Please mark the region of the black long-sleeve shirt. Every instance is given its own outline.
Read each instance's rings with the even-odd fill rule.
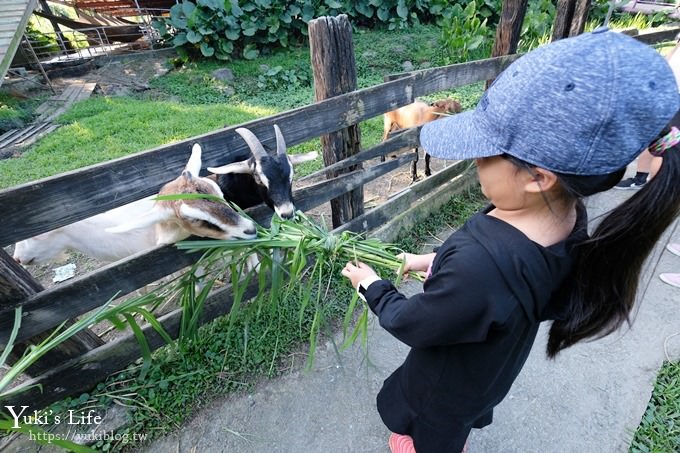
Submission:
[[[417,452],[446,451],[447,440],[433,437],[452,435],[458,430],[466,436],[471,426],[480,427],[490,423],[492,410],[506,395],[528,356],[541,321],[550,310],[546,310],[570,271],[572,263],[570,252],[573,243],[586,238],[586,211],[580,206],[575,229],[566,240],[549,247],[544,247],[530,240],[520,231],[503,221],[482,213],[476,214],[459,230],[451,235],[438,250],[433,263],[431,276],[425,281],[423,292],[407,299],[387,280],[378,280],[368,287],[365,296],[369,305],[385,329],[412,348],[405,361],[386,381],[378,397],[378,409],[385,424],[394,432],[413,435]],[[427,429],[417,428],[422,423]]]

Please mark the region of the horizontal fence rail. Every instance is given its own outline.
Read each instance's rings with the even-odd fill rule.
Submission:
[[[413,102],[420,96],[493,78],[518,57],[508,56],[418,71],[394,81],[331,98],[317,103],[240,125],[230,127],[179,142],[12,188],[0,191],[0,209],[3,213],[3,227],[0,231],[0,246],[2,247],[156,193],[162,185],[178,176],[186,164],[193,143],[199,142],[203,149],[203,167],[216,166],[247,158],[249,151],[244,141],[233,131],[238,127],[248,127],[265,145],[275,150],[273,124],[279,125],[289,146],[305,142],[321,135],[339,130]]]

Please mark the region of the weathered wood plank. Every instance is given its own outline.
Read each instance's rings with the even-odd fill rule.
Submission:
[[[477,181],[477,176],[476,172],[468,172],[460,177],[434,189],[433,192],[424,197],[408,209],[391,218],[388,223],[372,232],[371,236],[386,242],[394,241],[402,230],[410,228],[419,220],[436,211],[453,196],[468,188]]]
[[[666,41],[676,40],[680,31],[680,27],[675,27],[666,29],[647,33],[639,34],[632,37],[639,41],[649,45]]]
[[[25,300],[19,301],[0,309],[0,347],[7,343],[13,320],[13,308],[22,305],[24,312],[24,320],[18,334],[19,341],[43,332],[59,325],[62,321],[79,316],[101,305],[115,295],[123,296],[149,283],[192,264],[199,259],[200,254],[191,254],[178,250],[172,245],[156,248],[146,253],[142,252],[118,263],[112,264],[67,283],[39,293]],[[408,154],[373,167],[351,173],[298,190],[294,195],[298,209],[308,210],[375,179],[414,160],[414,155]],[[248,210],[247,214],[266,226],[271,215],[271,209],[262,205]]]
[[[203,146],[203,166],[216,166],[247,157],[249,152],[244,142],[233,130],[241,126],[250,128],[266,146],[274,147],[273,123],[280,126],[287,143],[291,146],[346,127],[412,102],[419,96],[495,77],[513,60],[513,56],[490,59],[420,71],[391,82],[341,95],[310,105],[237,126],[233,126],[189,139],[92,166],[0,191],[0,209],[3,213],[3,227],[0,231],[0,246],[6,246],[15,242],[153,194],[166,182],[176,177],[185,166],[193,143],[198,142]]]
[[[26,389],[17,395],[0,398],[1,405],[30,405],[31,410],[43,408],[51,403],[75,394],[87,391],[116,371],[122,369],[141,356],[139,344],[133,334],[126,335],[70,361],[66,362],[50,371],[23,384],[18,389]],[[231,287],[224,287],[210,295],[205,303],[199,325],[202,325],[222,315],[229,313],[233,301]],[[158,319],[173,340],[178,337],[182,311],[178,309]],[[151,350],[155,350],[164,345],[164,340],[149,326],[145,326],[143,330]],[[244,293],[243,299],[248,300],[257,293],[257,282],[253,282]]]
[[[438,190],[438,187],[449,182],[471,167],[470,161],[460,161],[452,166],[435,173],[431,176],[408,187],[395,196],[379,206],[369,211],[338,228],[337,231],[351,231],[359,233],[373,230],[380,226],[384,225],[404,211],[414,202],[419,198],[423,197],[432,192]]]
[[[298,179],[298,182],[300,182],[326,176],[327,171],[333,171],[346,168],[389,153],[396,153],[410,149],[419,145],[419,137],[420,127],[410,128],[411,129],[400,130],[399,133],[385,141],[371,148],[362,151],[341,161]]]
[[[346,14],[341,14],[335,17],[326,16],[311,20],[308,25],[310,44],[310,51],[314,81],[315,102],[357,90],[356,65],[352,37],[352,27]],[[357,154],[360,150],[360,135],[359,126],[355,124],[335,132],[321,135],[320,139],[328,178],[332,178],[346,172],[360,169],[362,165],[356,164],[344,170],[327,170],[329,166]],[[363,213],[363,189],[359,187],[331,200],[331,219],[333,227],[337,227]]]
[[[556,10],[551,41],[555,41],[569,37],[569,33],[575,8],[576,0],[557,0],[556,6]]]
[[[133,256],[118,264],[111,264],[91,273],[73,280],[67,284],[57,286],[33,295],[27,299],[4,307],[0,313],[0,349],[7,343],[13,321],[11,315],[15,307],[21,305],[23,309],[22,324],[16,340],[21,341],[55,327],[65,320],[74,318],[100,306],[116,294],[121,297],[153,281],[157,280],[197,261],[201,254],[189,254],[179,251],[173,246],[162,246],[140,256]]]
[[[24,269],[9,256],[4,250],[0,249],[0,306],[5,306],[25,299],[45,289]],[[54,367],[66,361],[102,345],[103,341],[98,336],[88,329],[84,329],[54,348],[51,353],[42,357],[34,363],[26,370],[27,374],[33,376],[41,374]],[[15,340],[14,344],[8,359],[9,365],[13,364],[22,357],[31,344],[39,344],[48,338],[50,334],[44,334],[40,331],[39,335]],[[8,336],[13,328],[13,322],[2,332]],[[4,350],[7,343],[6,339],[0,350]]]

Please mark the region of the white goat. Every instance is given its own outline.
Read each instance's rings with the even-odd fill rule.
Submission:
[[[69,249],[79,251],[90,257],[106,262],[112,262],[158,245],[173,243],[193,235],[222,239],[241,238],[248,239],[256,236],[255,224],[250,220],[240,216],[230,207],[225,204],[206,199],[155,201],[151,196],[17,243],[14,252],[14,259],[22,264],[37,264],[52,261],[64,256],[64,252]],[[181,175],[161,188],[159,195],[200,193],[213,195],[222,198],[222,193],[214,181],[198,176],[201,165],[201,147],[194,144],[190,159]],[[124,219],[133,219],[122,224]]]
[[[65,260],[67,250],[77,251],[103,262],[113,262],[156,245],[157,241],[155,228],[133,230],[125,237],[107,232],[104,229],[120,224],[121,219],[133,218],[143,214],[152,208],[154,204],[151,196],[122,206],[19,242],[15,246],[13,256],[16,261],[24,265],[39,264],[50,262],[59,262]]]

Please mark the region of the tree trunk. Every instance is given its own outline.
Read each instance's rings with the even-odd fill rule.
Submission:
[[[315,100],[319,101],[356,90],[357,82],[351,25],[346,15],[342,14],[336,17],[321,17],[310,21],[308,26],[310,43],[310,50],[314,79]],[[349,127],[320,137],[325,165],[330,165],[360,152],[360,131],[357,124]],[[359,187],[331,201],[332,219],[333,229],[363,213],[363,187]],[[361,169],[361,164],[339,171],[327,172],[327,178],[332,178],[341,174]]]

